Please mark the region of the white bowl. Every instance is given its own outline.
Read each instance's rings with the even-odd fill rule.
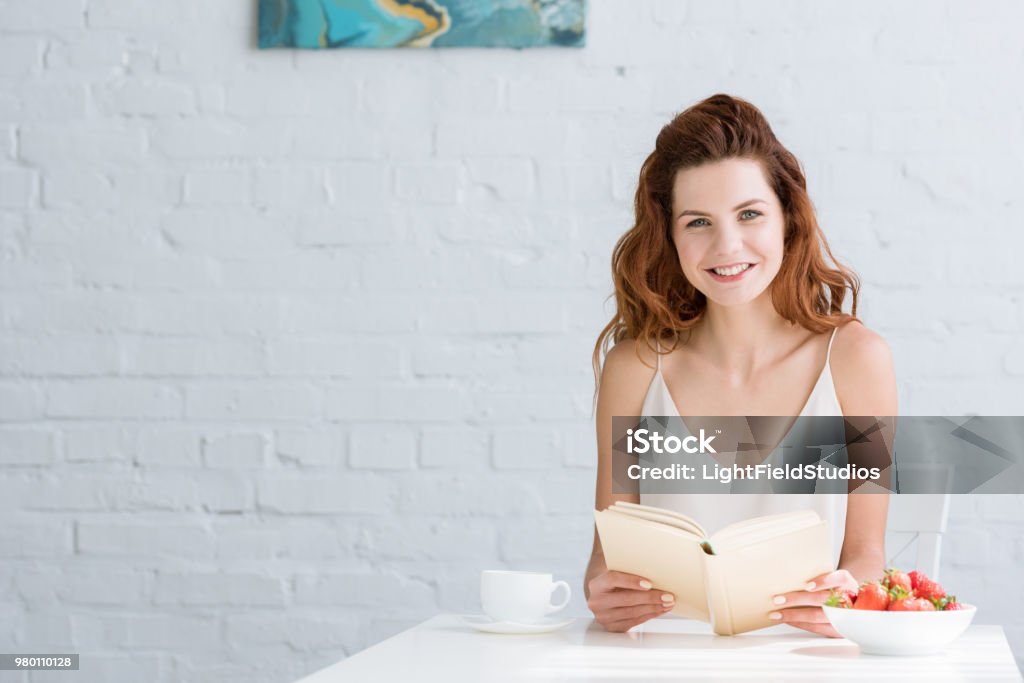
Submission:
[[[923,655],[937,653],[963,633],[975,616],[976,606],[965,604],[962,610],[926,612],[904,612],[861,610],[823,606],[826,616],[836,630],[844,637],[860,646],[862,653],[881,655]]]

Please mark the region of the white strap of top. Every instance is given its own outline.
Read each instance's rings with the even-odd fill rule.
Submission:
[[[829,364],[832,345],[835,337],[839,327],[835,327],[832,334],[830,340],[827,351],[826,360],[826,366]]]

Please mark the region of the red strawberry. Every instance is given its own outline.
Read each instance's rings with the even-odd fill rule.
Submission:
[[[937,599],[931,601],[939,611],[946,611],[961,610],[965,608],[963,604],[958,602],[955,595],[950,595]]]
[[[911,586],[915,591],[918,587],[922,579],[927,579],[927,576],[923,573],[916,570],[912,570],[907,574],[911,581]]]
[[[852,608],[857,596],[856,591],[840,591],[836,589],[832,589],[829,596],[826,600],[824,604],[831,607]]]
[[[929,601],[923,598],[917,598],[910,596],[898,598],[892,601],[888,608],[888,611],[906,611],[910,612],[923,611],[936,611],[935,606]]]
[[[927,577],[922,577],[915,589],[916,594],[920,597],[925,598],[935,603],[945,597],[946,593],[943,587],[937,582]]]
[[[853,609],[867,610],[886,610],[890,601],[890,596],[888,591],[877,581],[862,583],[853,605]]]
[[[903,588],[908,593],[913,590],[912,581],[907,574],[894,568],[890,568],[885,571],[885,576],[882,581],[883,585],[890,590],[894,590],[898,588]]]

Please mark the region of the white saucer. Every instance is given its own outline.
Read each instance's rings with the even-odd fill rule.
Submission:
[[[575,618],[546,617],[536,622],[527,624],[510,622],[496,621],[485,615],[463,615],[461,618],[463,622],[479,631],[490,633],[505,634],[537,634],[551,632],[565,627],[574,622]]]

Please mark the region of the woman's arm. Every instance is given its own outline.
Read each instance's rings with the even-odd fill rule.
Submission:
[[[847,517],[843,546],[838,568],[848,571],[856,580],[858,585],[866,581],[881,579],[885,568],[884,538],[889,500],[887,494],[850,494],[848,498]]]
[[[619,500],[640,503],[638,494],[612,494],[612,417],[640,415],[646,392],[655,372],[653,355],[646,348],[632,340],[624,340],[615,345],[607,355],[602,370],[596,413],[596,423],[598,458],[595,499],[595,509],[602,510]],[[587,572],[585,590],[591,579],[606,570],[603,553],[595,527],[593,549]],[[643,360],[637,357],[637,346],[644,353]],[[650,368],[643,361],[650,363]]]
[[[850,322],[837,333],[833,348],[833,376],[843,415],[854,416],[896,417],[898,411],[896,382],[891,352],[884,339],[858,322]],[[856,493],[848,495],[844,541],[838,568],[848,570],[859,582],[881,578],[885,568],[885,551],[884,544],[889,498],[887,493]],[[894,438],[894,423],[890,420],[880,436],[883,441],[876,446],[884,449],[887,457],[891,457]]]
[[[602,372],[598,397],[596,421],[598,456],[595,508],[602,511],[617,500],[639,503],[639,494],[612,493],[612,418],[616,416],[640,416],[645,395],[655,372],[655,355],[645,346],[626,339],[618,343],[607,355]],[[609,631],[623,631],[668,611],[674,606],[674,600],[665,599],[661,591],[651,591],[651,584],[642,577],[608,570],[605,561],[599,538],[595,529],[592,552],[585,577],[584,592],[597,621]]]

